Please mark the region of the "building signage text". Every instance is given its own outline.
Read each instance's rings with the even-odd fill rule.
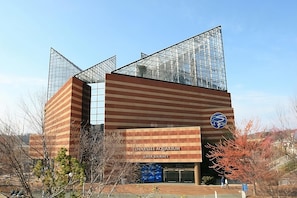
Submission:
[[[154,151],[164,151],[162,152],[171,151],[180,151],[181,149],[181,147],[171,146],[167,146],[165,147],[135,147],[134,150],[135,152],[139,152],[144,151],[144,152],[149,151],[147,152]],[[143,156],[144,159],[168,159],[171,157],[168,155],[162,154],[150,155],[152,154],[148,154]]]
[[[179,147],[171,146],[173,147],[168,146],[170,147],[136,147],[135,146],[134,151],[179,151],[182,149]]]

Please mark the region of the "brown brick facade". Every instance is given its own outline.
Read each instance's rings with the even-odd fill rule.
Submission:
[[[221,112],[225,114],[230,121],[234,118],[230,95],[228,92],[209,89],[166,82],[128,76],[115,74],[107,74],[106,79],[105,118],[105,130],[137,128],[159,128],[170,127],[193,126],[201,126],[201,139],[210,140],[217,140],[221,138],[225,131],[214,129],[210,124],[210,116],[216,112]]]
[[[198,162],[202,162],[200,127],[175,127],[171,128],[156,128],[134,129],[125,129],[117,131],[124,134],[125,140],[126,160],[131,162],[146,163],[165,163]]]
[[[45,132],[47,139],[47,145],[50,152],[50,157],[55,157],[59,149],[62,147],[66,148],[71,156],[77,156],[79,151],[80,131],[80,125],[90,121],[90,96],[91,90],[89,86],[85,83],[78,79],[73,77],[68,80],[59,90],[47,103],[45,107]],[[39,156],[36,152],[37,148],[41,149],[41,138],[37,135],[30,137],[30,152],[32,156]]]
[[[233,109],[231,106],[230,94],[227,92],[160,81],[115,74],[106,74],[105,97],[105,131],[125,130],[127,160],[135,162],[201,162],[201,140],[211,141],[220,139],[225,131],[214,129],[210,124],[210,116],[216,112],[221,112],[225,114],[229,120],[233,120]],[[61,147],[65,147],[71,155],[77,156],[79,151],[79,132],[81,124],[89,123],[90,117],[90,106],[91,88],[85,83],[74,77],[67,81],[64,85],[47,103],[45,109],[45,133],[49,138],[50,154],[53,158]],[[156,150],[152,152],[136,150],[132,147],[145,148],[150,146],[156,149],[160,144],[163,147],[175,147],[181,149],[174,151],[168,151],[166,155],[160,154],[164,152]],[[40,144],[38,145],[36,137],[32,136],[30,144],[31,146],[31,152],[33,156],[38,155],[32,150],[42,150]],[[193,131],[191,127],[196,128]]]

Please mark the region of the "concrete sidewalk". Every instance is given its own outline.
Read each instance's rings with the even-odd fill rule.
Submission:
[[[197,186],[193,184],[169,183],[151,183],[149,184],[133,184],[121,185],[117,186],[114,192],[112,197],[116,198],[117,197],[130,198],[134,197],[149,198],[157,197],[168,198],[206,198],[215,197],[215,191],[218,198],[237,198],[241,197],[241,185],[232,185],[227,188],[221,188],[220,185],[203,185]]]

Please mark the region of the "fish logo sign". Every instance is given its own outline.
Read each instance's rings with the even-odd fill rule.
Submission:
[[[217,112],[213,114],[210,118],[210,124],[216,129],[222,129],[227,123],[227,118],[223,113]]]

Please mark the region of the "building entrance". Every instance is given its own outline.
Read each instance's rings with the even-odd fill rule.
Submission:
[[[194,183],[194,169],[192,168],[167,168],[163,169],[163,181],[166,182],[183,183]]]
[[[199,178],[199,168],[193,163],[180,163],[178,164],[168,163],[166,164],[143,164],[141,167],[141,176],[140,180],[145,183],[150,182],[148,183],[155,182],[163,182],[182,183],[194,183],[198,185],[200,183]],[[196,175],[195,177],[195,173],[196,171]]]

